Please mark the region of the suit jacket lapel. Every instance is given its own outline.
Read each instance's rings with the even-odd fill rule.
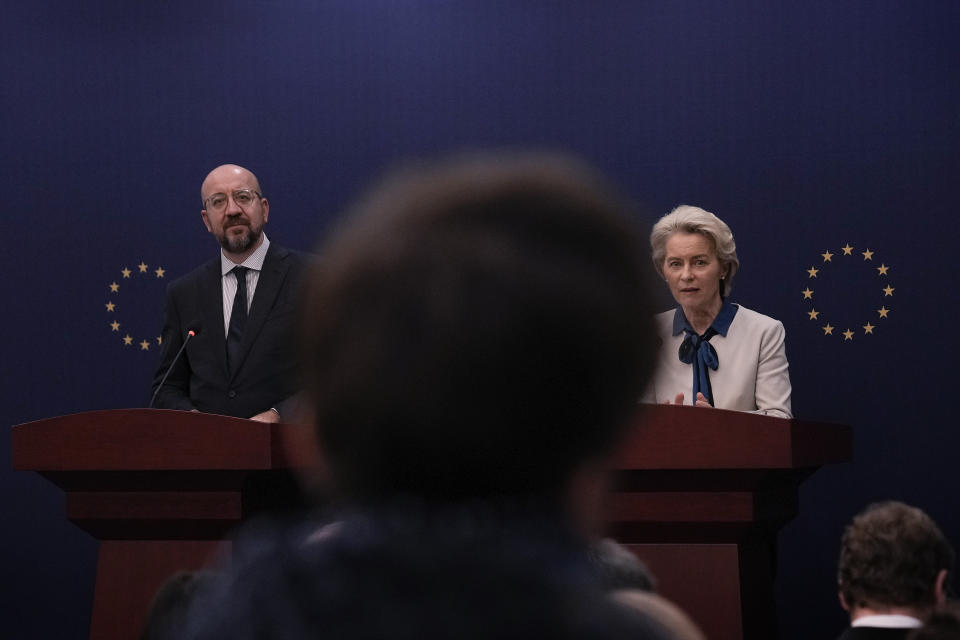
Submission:
[[[217,361],[223,372],[223,379],[227,379],[229,374],[226,357],[226,347],[224,327],[222,279],[220,260],[218,259],[209,262],[200,278],[199,287],[199,302],[204,326],[203,330],[208,334],[210,342],[214,347]]]
[[[268,250],[256,287],[248,318],[243,331],[240,362],[233,374],[235,378],[237,372],[242,368],[248,354],[272,309],[277,296],[282,286],[288,266],[284,258],[287,252],[272,243]]]

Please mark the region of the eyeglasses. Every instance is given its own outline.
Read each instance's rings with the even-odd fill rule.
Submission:
[[[257,191],[249,189],[240,189],[232,192],[232,197],[235,203],[241,208],[245,208],[254,202],[255,199],[262,198],[262,194]],[[227,194],[221,193],[217,193],[212,195],[203,203],[204,207],[219,212],[226,208],[229,198]]]

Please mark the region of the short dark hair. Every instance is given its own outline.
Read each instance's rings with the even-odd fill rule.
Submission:
[[[935,603],[934,588],[938,573],[945,568],[952,575],[955,554],[953,548],[932,519],[920,509],[899,502],[891,501],[871,505],[855,517],[847,527],[842,537],[838,576],[839,590],[848,606],[931,606]]]
[[[347,222],[321,250],[321,266],[308,279],[305,295],[306,376],[320,443],[341,496],[375,501],[399,493],[443,501],[509,495],[556,493],[578,463],[609,450],[621,434],[651,373],[654,349],[645,240],[625,205],[591,169],[556,154],[463,158],[432,167],[403,171],[385,180],[355,207]]]

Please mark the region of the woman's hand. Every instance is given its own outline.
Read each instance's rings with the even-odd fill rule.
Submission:
[[[694,406],[700,407],[713,408],[702,392],[698,392],[696,402]],[[668,400],[663,401],[663,404],[683,405],[684,401],[684,393],[678,393],[675,397],[672,403]]]
[[[668,405],[674,404],[675,405],[682,405],[684,401],[684,393],[678,393],[675,397],[672,403],[668,400],[664,400],[661,404]]]

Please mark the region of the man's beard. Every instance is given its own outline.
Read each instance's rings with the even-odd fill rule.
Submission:
[[[230,253],[243,253],[258,242],[262,233],[262,228],[255,229],[249,226],[246,227],[246,232],[242,234],[232,234],[228,231],[235,226],[244,226],[242,225],[235,225],[225,230],[223,235],[220,239],[220,243],[224,250]]]

